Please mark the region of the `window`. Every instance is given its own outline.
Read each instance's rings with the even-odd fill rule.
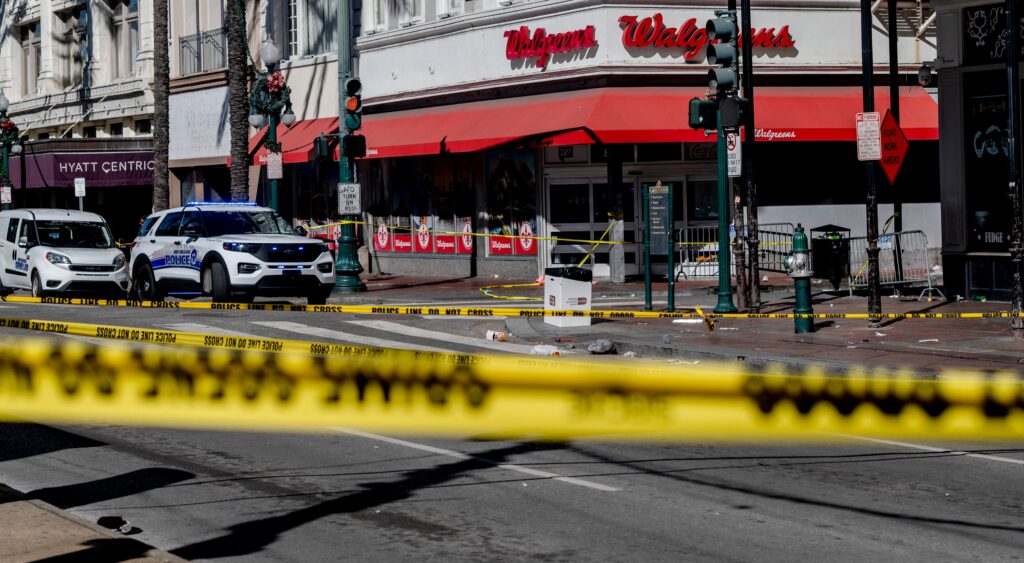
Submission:
[[[97,138],[97,126],[89,126],[83,128],[83,138]]]
[[[60,247],[92,248],[103,249],[112,248],[112,238],[105,223],[95,222],[38,221],[38,232],[43,246]]]
[[[178,234],[178,230],[182,216],[182,212],[174,212],[172,213],[168,213],[160,223],[154,235],[155,236],[167,236],[176,237]]]
[[[61,41],[63,47],[58,49],[59,57],[60,79],[64,88],[75,86],[83,83],[83,62],[88,58],[87,45],[87,39],[88,11],[82,7],[76,7],[59,16],[63,23],[64,31]]]
[[[47,140],[51,137],[49,133],[39,133],[37,136],[37,140]]]
[[[406,26],[423,21],[423,4],[424,0],[409,0],[403,2],[399,9],[400,11],[400,25]]]
[[[139,51],[139,33],[138,0],[116,0],[112,7],[113,12],[112,21],[111,54],[110,61],[116,77],[123,78],[132,75],[134,71],[134,63]]]
[[[523,222],[528,222],[532,233],[536,233],[536,203],[537,199],[536,186],[536,170],[535,153],[532,149],[493,149],[487,153],[487,208],[488,218],[487,229],[490,234],[507,235],[518,235]],[[571,189],[558,207],[559,219],[587,221],[590,211],[589,206],[584,198],[585,208],[570,199],[578,193]]]
[[[373,32],[383,31],[386,27],[387,23],[386,18],[386,0],[371,0],[369,29]]]
[[[145,236],[152,228],[159,216],[149,216],[144,219],[141,224],[138,236]]]
[[[286,221],[273,211],[203,211],[203,219],[208,231],[208,236],[214,237],[237,234],[289,234],[291,230]]]
[[[299,0],[287,0],[287,10],[285,24],[287,46],[286,53],[287,57],[295,56],[299,54],[299,9],[298,4]]]
[[[38,244],[34,232],[34,221],[22,220],[21,223],[21,227],[19,235],[19,244],[28,243]]]
[[[119,123],[109,125],[109,137],[123,137],[123,124]]]
[[[305,9],[305,26],[306,30],[305,45],[303,50],[305,55],[315,55],[331,53],[337,50],[336,34],[337,24],[337,9],[335,3],[330,0],[306,0]]]
[[[180,232],[182,236],[202,236],[203,231],[201,218],[199,211],[189,211],[185,213],[181,226]]]
[[[464,12],[464,0],[437,0],[436,8],[437,10],[437,18],[440,19],[459,14]]]
[[[152,124],[151,120],[145,119],[143,120],[135,120],[135,131],[136,135],[152,135]]]
[[[19,219],[11,217],[8,230],[6,237],[8,242],[15,243],[17,242],[17,235],[19,223]]]
[[[21,38],[22,62],[21,66],[22,74],[22,96],[34,96],[37,92],[41,55],[41,27],[39,21],[20,27]]]

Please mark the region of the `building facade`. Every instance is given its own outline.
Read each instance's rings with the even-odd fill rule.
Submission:
[[[23,207],[78,208],[73,186],[76,178],[84,178],[86,186],[85,209],[102,213],[111,225],[115,238],[130,240],[137,230],[139,218],[151,210],[153,162],[152,141],[152,93],[153,59],[152,4],[150,0],[27,0],[3,3],[0,13],[0,87],[11,101],[10,114],[23,134],[24,154],[11,160],[14,206]]]
[[[1005,300],[1010,298],[1012,271],[1009,255],[1013,215],[1010,198],[1009,155],[1007,140],[1008,123],[1006,17],[1004,3],[939,0],[935,2],[940,40],[936,65],[939,91],[942,98],[940,155],[944,276],[950,293],[972,298],[981,296]],[[1024,48],[1024,22],[1013,27],[1019,31],[1017,48]]]
[[[717,221],[714,138],[687,127],[688,99],[704,96],[707,75],[705,23],[721,5],[626,3],[599,1],[413,0],[393,14],[382,1],[367,3],[357,50],[368,116],[364,122],[369,154],[359,165],[376,267],[384,271],[533,278],[545,266],[580,263],[593,245],[548,239],[596,240],[605,235],[611,216],[623,219],[626,273],[642,272],[641,188],[660,182],[673,188],[675,229],[715,225]],[[755,3],[753,7],[756,126],[760,222],[850,227],[853,236],[866,234],[864,168],[856,159],[854,115],[861,110],[860,3],[840,1]],[[904,230],[925,230],[933,247],[940,246],[937,150],[937,112],[934,94],[917,86],[917,69],[936,58],[931,7],[918,3],[900,11],[901,121],[912,145],[896,185],[904,205]],[[881,86],[888,68],[884,10],[874,14],[875,63]],[[891,217],[893,188],[880,179],[881,220]],[[604,245],[588,259],[598,276],[608,271],[609,253]],[[883,112],[888,108],[888,87],[876,90],[876,107]],[[539,234],[540,240],[514,238]]]

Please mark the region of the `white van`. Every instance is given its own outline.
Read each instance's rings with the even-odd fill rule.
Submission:
[[[0,210],[0,292],[9,293],[16,289],[28,289],[35,297],[44,297],[51,293],[69,292],[123,296],[129,286],[124,253],[115,247],[108,225],[102,217],[94,213],[69,210],[45,209]]]

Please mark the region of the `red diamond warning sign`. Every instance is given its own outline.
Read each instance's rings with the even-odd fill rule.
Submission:
[[[879,163],[889,181],[890,185],[894,185],[896,177],[905,159],[909,144],[905,135],[900,127],[889,111],[887,111],[881,125],[881,131],[882,157]]]

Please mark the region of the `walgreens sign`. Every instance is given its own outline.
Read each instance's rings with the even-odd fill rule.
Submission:
[[[588,25],[583,29],[553,34],[548,34],[545,28],[536,28],[532,33],[529,27],[523,26],[516,30],[505,31],[503,36],[507,39],[506,50],[506,59],[512,60],[536,58],[536,67],[541,68],[545,67],[552,54],[572,52],[591,48],[597,45],[594,26]]]
[[[683,51],[684,58],[689,61],[704,53],[709,42],[706,30],[703,25],[698,27],[696,18],[691,18],[676,27],[674,23],[666,24],[661,13],[656,13],[652,16],[641,18],[635,15],[623,15],[618,20],[623,29],[622,38],[623,45],[628,48],[638,48],[679,49]],[[751,33],[753,49],[784,49],[794,47],[796,43],[789,30],[788,24],[777,28],[752,28]]]

